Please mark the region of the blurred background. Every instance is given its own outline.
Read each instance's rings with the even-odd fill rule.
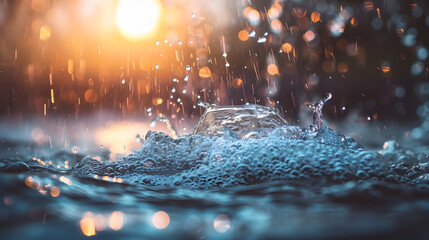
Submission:
[[[325,106],[324,116],[330,127],[340,129],[348,135],[366,140],[356,126],[373,134],[365,138],[369,143],[378,136],[384,138],[397,128],[411,129],[419,125],[429,114],[429,85],[428,80],[429,10],[425,1],[373,0],[350,1],[298,0],[257,1],[245,0],[84,0],[0,0],[0,101],[1,135],[8,138],[30,138],[39,144],[67,149],[85,149],[88,142],[106,146],[114,153],[126,154],[140,146],[142,137],[149,130],[165,131],[173,137],[190,132],[204,110],[196,104],[200,101],[218,105],[241,105],[246,103],[274,106],[293,124],[305,125],[311,123],[312,117],[305,104],[322,99],[328,91],[334,96]],[[399,135],[407,137],[410,131],[404,131]],[[422,131],[413,133],[422,136]]]

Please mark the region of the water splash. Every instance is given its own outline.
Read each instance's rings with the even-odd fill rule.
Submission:
[[[322,114],[322,110],[325,103],[326,102],[332,98],[332,94],[331,93],[327,93],[326,97],[313,104],[309,104],[306,106],[313,110],[313,124],[309,127],[312,131],[316,131],[322,128],[323,123]]]
[[[408,177],[398,175],[388,166],[388,162],[378,153],[364,149],[352,139],[344,136],[331,129],[321,127],[312,133],[306,128],[291,125],[271,108],[251,104],[240,106],[230,106],[218,107],[210,105],[196,126],[192,135],[188,135],[173,139],[164,133],[150,132],[146,135],[144,144],[140,149],[119,161],[114,162],[98,161],[87,156],[70,172],[76,176],[98,175],[124,179],[124,181],[155,185],[182,186],[195,189],[246,185],[280,180],[285,181],[303,180],[323,182],[344,182],[354,180],[370,180],[390,182],[407,181]],[[315,104],[315,109],[321,111],[323,104],[333,96],[329,95]],[[321,114],[317,115],[321,121]]]

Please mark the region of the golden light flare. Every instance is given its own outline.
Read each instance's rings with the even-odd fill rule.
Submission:
[[[238,78],[235,78],[234,80],[233,78],[232,85],[234,88],[238,88],[242,87],[243,83],[242,79]]]
[[[87,101],[89,103],[95,103],[98,99],[99,95],[98,94],[94,89],[90,88],[91,89],[87,89],[84,94],[85,101]]]
[[[273,30],[273,32],[277,33],[281,33],[283,29],[283,26],[280,20],[276,19],[272,21],[270,25],[272,30]]]
[[[163,103],[163,99],[158,97],[152,99],[152,104],[156,106],[157,105],[161,105]]]
[[[390,71],[390,66],[381,66],[381,71],[384,73],[389,73]]]
[[[260,14],[257,10],[253,9],[249,12],[248,17],[248,19],[252,25],[258,25],[259,21],[260,23],[260,18],[261,18]]]
[[[246,30],[245,29],[241,30],[238,34],[238,38],[242,41],[247,41],[249,38],[249,32]]]
[[[94,139],[97,144],[103,145],[113,153],[118,154],[123,154],[130,153],[138,149],[142,144],[136,141],[136,134],[138,133],[142,135],[147,132],[150,128],[147,124],[138,123],[134,124],[130,124],[129,122],[109,122],[106,127],[101,127],[95,130]],[[159,125],[159,128],[155,129],[162,131],[167,132],[163,125]]]
[[[50,195],[55,198],[59,196],[60,194],[60,188],[56,186],[55,186],[51,188],[50,191]]]
[[[350,23],[353,24],[351,25],[355,27],[359,25],[357,24],[359,24],[357,19],[354,17],[352,19],[351,17]]]
[[[200,68],[199,72],[199,76],[202,78],[210,78],[211,76],[211,71],[209,67],[205,66],[201,68]]]
[[[42,41],[44,41],[48,40],[51,36],[51,28],[47,25],[42,25],[40,28],[40,34],[39,36]]]
[[[109,227],[114,230],[117,231],[121,229],[122,229],[124,220],[124,214],[120,211],[115,211],[110,215],[109,222]]]
[[[95,226],[95,221],[91,212],[86,212],[81,220],[80,219],[79,225],[82,232],[85,236],[91,236],[96,235]]]
[[[284,43],[281,48],[283,52],[288,53],[290,53],[291,52],[293,48],[291,44],[289,43]]]
[[[68,68],[67,69],[69,74],[73,74],[74,64],[73,59],[68,59],[68,63],[67,64]]]
[[[267,72],[271,75],[279,75],[279,70],[277,65],[273,64],[269,64],[267,67]]]
[[[68,185],[71,185],[72,183],[72,181],[66,177],[62,176],[59,178],[60,181]]]
[[[118,5],[116,13],[116,23],[119,30],[122,35],[129,40],[134,41],[140,40],[150,36],[157,26],[162,12],[162,7],[161,3],[157,0],[121,0]]]
[[[314,11],[311,15],[311,19],[313,23],[314,22],[315,23],[320,21],[320,13],[318,11]]]
[[[170,220],[169,216],[166,212],[162,211],[157,211],[152,217],[152,223],[156,228],[161,229],[165,229],[169,224]]]

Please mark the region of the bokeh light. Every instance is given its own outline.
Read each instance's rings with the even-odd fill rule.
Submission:
[[[157,211],[159,212],[154,213],[152,217],[152,224],[158,229],[166,229],[170,222],[170,218],[168,214],[166,212],[162,211]]]

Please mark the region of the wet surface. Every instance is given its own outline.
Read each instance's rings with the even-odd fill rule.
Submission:
[[[176,238],[183,239],[273,239],[293,238],[298,239],[377,239],[381,238],[400,239],[406,238],[423,239],[427,237],[426,225],[429,213],[428,159],[426,155],[404,148],[398,142],[388,141],[379,152],[365,149],[353,140],[325,127],[314,133],[310,128],[282,125],[258,132],[249,137],[240,138],[236,132],[215,125],[225,120],[214,115],[213,132],[187,135],[174,139],[165,134],[157,132],[148,132],[140,149],[128,156],[116,161],[61,151],[22,141],[2,141],[1,177],[2,207],[1,223],[8,228],[1,233],[8,239],[56,239],[52,235],[67,233],[64,239],[74,239],[94,235],[101,239],[114,239],[118,238],[135,239],[147,238],[154,239]],[[261,111],[250,118],[271,120],[267,112]],[[241,116],[244,112],[223,108],[221,114],[231,111],[227,116],[235,115]],[[241,134],[254,130],[240,127]]]

